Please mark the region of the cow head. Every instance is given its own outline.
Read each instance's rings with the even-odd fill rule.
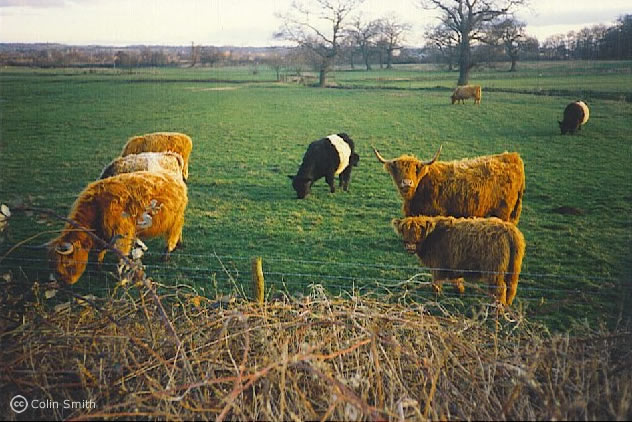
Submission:
[[[423,242],[429,233],[433,231],[435,224],[434,220],[424,217],[410,217],[402,219],[392,219],[392,225],[396,233],[400,235],[403,239],[405,248],[409,253],[415,253],[418,244]]]
[[[49,244],[49,249],[48,254],[50,266],[54,277],[62,280],[68,284],[75,284],[85,270],[87,263],[90,248],[83,245],[76,236],[68,235],[55,240]]]
[[[303,199],[310,193],[311,185],[313,181],[307,178],[297,176],[287,175],[292,181],[292,186],[296,192],[298,199]]]
[[[359,155],[355,153],[352,153],[349,159],[349,165],[353,166],[357,166],[360,159]]]
[[[565,135],[568,131],[568,129],[564,123],[563,125],[563,122],[558,120],[558,122],[561,132],[562,135]]]
[[[374,152],[378,160],[384,164],[384,168],[389,172],[401,195],[406,200],[410,200],[414,195],[418,185],[421,180],[428,172],[429,168],[438,158],[442,150],[442,146],[440,146],[434,157],[430,161],[423,162],[412,156],[404,155],[396,159],[391,160],[387,160],[382,157],[378,150],[373,147]]]

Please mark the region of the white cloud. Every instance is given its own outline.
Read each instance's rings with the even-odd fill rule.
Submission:
[[[258,46],[275,44],[271,36],[281,23],[274,13],[287,11],[293,0],[0,0],[0,42],[57,42],[71,44],[105,44],[109,45],[150,44],[187,45],[192,42],[203,45],[219,45]],[[620,15],[630,10],[629,0],[555,0],[531,0],[531,8],[520,12],[519,17],[527,23],[527,32],[542,41],[554,33],[562,33],[599,23],[609,24]],[[358,10],[369,20],[393,13],[399,19],[412,25],[412,30],[405,42],[409,45],[421,45],[424,28],[428,25],[435,25],[437,12],[420,8],[416,0],[365,0]]]
[[[67,0],[0,0],[0,7],[21,7],[40,8],[61,7],[67,4]]]

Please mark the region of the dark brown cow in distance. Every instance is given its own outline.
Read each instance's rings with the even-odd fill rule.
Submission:
[[[517,224],[520,218],[525,182],[524,164],[518,153],[505,153],[449,162],[437,161],[441,151],[441,146],[431,161],[423,162],[412,156],[404,155],[392,160],[387,160],[373,147],[375,155],[390,174],[404,202],[403,209],[404,216],[416,216],[421,215],[434,216],[438,215],[460,217],[495,217]]]
[[[558,121],[562,136],[568,133],[573,134],[580,129],[589,120],[589,110],[587,105],[582,101],[578,100],[567,105],[564,111],[563,121]]]

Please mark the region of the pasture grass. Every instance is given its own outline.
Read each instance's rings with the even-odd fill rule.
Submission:
[[[334,294],[408,289],[415,300],[436,299],[428,286],[429,276],[413,256],[406,255],[389,222],[401,214],[401,202],[389,177],[371,153],[373,144],[388,158],[409,152],[427,160],[443,144],[443,161],[507,151],[519,151],[525,163],[527,185],[519,227],[528,242],[516,304],[530,317],[541,319],[554,328],[566,328],[572,320],[616,321],[629,306],[630,286],[632,192],[630,128],[632,105],[619,99],[631,94],[630,62],[523,65],[516,75],[495,69],[472,74],[472,83],[483,84],[483,104],[450,105],[449,93],[457,77],[445,71],[402,67],[394,70],[338,71],[332,79],[339,89],[322,89],[273,82],[273,71],[262,68],[254,75],[251,68],[225,69],[141,69],[132,73],[111,71],[1,69],[0,74],[0,202],[15,205],[21,203],[50,208],[65,216],[77,195],[121,150],[128,136],[157,131],[177,131],[189,134],[195,142],[190,164],[189,199],[184,232],[185,246],[164,266],[157,258],[164,245],[160,239],[149,240],[150,252],[145,261],[150,275],[167,284],[188,283],[211,293],[249,283],[249,260],[261,255],[270,296],[282,289],[301,295],[313,284],[321,284]],[[308,143],[327,135],[345,131],[354,139],[361,160],[353,171],[350,191],[330,194],[324,180],[319,180],[306,200],[297,200],[286,175],[295,174]],[[25,280],[45,279],[48,275],[42,253],[18,249],[0,261],[0,271]],[[35,215],[16,215],[11,220],[4,245],[0,245],[0,257],[11,245],[39,233],[61,229],[63,223]],[[557,123],[567,103],[581,97],[590,88],[591,119],[578,136],[560,136]],[[97,292],[112,288],[115,277],[90,267],[75,288]],[[461,299],[447,287],[441,300],[465,312],[486,293],[473,283]],[[561,85],[566,95],[537,95]],[[44,233],[33,240],[44,241],[54,236]],[[111,272],[115,262],[111,256],[107,260]]]

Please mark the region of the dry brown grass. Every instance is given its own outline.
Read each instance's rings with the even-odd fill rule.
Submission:
[[[383,420],[632,419],[632,340],[629,323],[614,330],[583,328],[580,335],[554,335],[514,314],[513,321],[497,316],[493,307],[483,305],[473,318],[451,315],[433,303],[396,303],[368,297],[331,297],[315,286],[310,296],[298,299],[283,295],[260,306],[242,299],[210,300],[185,287],[160,289],[160,299],[176,334],[172,334],[151,295],[142,284],[119,290],[107,299],[90,298],[86,302],[64,289],[53,299],[45,300],[45,287],[36,287],[33,294],[19,296],[19,286],[6,281],[0,304],[0,396],[3,400],[1,419],[17,419],[7,404],[14,395],[60,403],[58,409],[30,409],[20,416],[38,419],[84,419],[349,420]],[[95,402],[93,409],[62,409],[64,400]]]

